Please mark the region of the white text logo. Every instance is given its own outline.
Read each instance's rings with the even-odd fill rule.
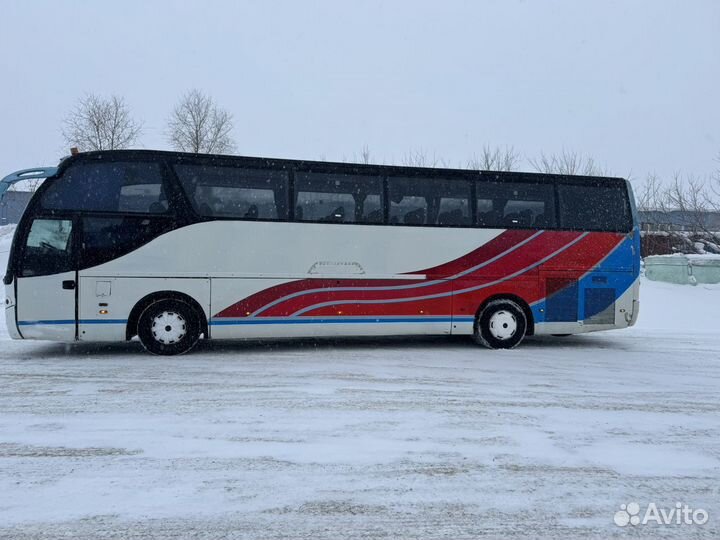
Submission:
[[[636,502],[621,505],[620,510],[615,513],[614,518],[615,524],[619,527],[645,525],[651,523],[662,525],[703,525],[708,522],[709,517],[708,512],[703,509],[693,509],[689,505],[678,502],[674,507],[668,508],[659,507],[654,503],[649,503],[644,512],[641,512],[641,506]]]

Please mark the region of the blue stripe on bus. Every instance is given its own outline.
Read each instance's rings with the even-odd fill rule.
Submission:
[[[638,255],[633,255],[632,250],[635,239],[628,236],[600,263],[575,283],[580,296],[577,301],[577,320],[584,320],[606,309],[613,301],[617,301],[632,285],[638,277],[638,271],[633,267],[632,260]],[[589,306],[589,311],[585,313],[584,293],[586,289],[598,289],[598,288],[614,290],[614,298],[605,297],[603,301],[591,302]],[[552,302],[553,296],[534,303],[531,307],[535,323],[553,322],[552,318],[547,316],[548,303]],[[598,277],[604,278],[604,283],[599,285],[592,280]],[[564,291],[560,291],[554,295],[560,294]],[[636,230],[635,237],[639,234]]]
[[[474,322],[474,317],[433,317],[399,318],[388,317],[386,318],[314,318],[310,319],[298,318],[272,319],[255,318],[224,320],[222,319],[214,319],[209,323],[213,326],[238,325],[290,324],[355,324],[360,323],[365,324],[388,323],[427,323]]]
[[[18,321],[18,325],[22,326],[41,325],[50,325],[75,324],[75,320],[31,320],[27,321]]]
[[[216,326],[230,325],[257,324],[319,324],[374,323],[422,323],[445,322],[449,323],[474,322],[474,317],[420,317],[418,318],[336,318],[302,319],[294,318],[280,319],[241,319],[231,320],[213,319],[210,324]],[[75,320],[38,320],[34,321],[19,321],[18,324],[22,326],[43,325],[54,325],[75,324]],[[102,320],[80,320],[78,324],[127,324],[128,319],[104,319]]]
[[[18,325],[22,326],[43,325],[56,325],[75,324],[75,320],[36,320],[34,321],[31,320],[27,321],[19,321]],[[78,324],[126,324],[128,319],[104,319],[102,320],[80,320]]]

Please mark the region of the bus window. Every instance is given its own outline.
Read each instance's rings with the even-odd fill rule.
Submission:
[[[87,216],[82,219],[82,248],[80,256],[82,268],[87,268],[101,264],[126,254],[138,248],[164,233],[173,229],[174,225],[172,219],[168,217],[156,218],[148,218],[140,216],[125,216],[121,217],[109,216]]]
[[[390,224],[397,224],[420,225],[418,224],[452,226],[469,225],[471,221],[470,214],[470,201],[471,187],[470,182],[461,179],[455,180],[426,178],[391,177],[389,181],[390,213]]]
[[[164,213],[168,208],[167,201],[162,192],[162,185],[159,183],[149,183],[145,184],[128,184],[121,187],[118,207],[120,212],[135,213]]]
[[[74,210],[154,214],[167,213],[168,207],[162,183],[162,177],[159,164],[139,162],[134,163],[122,162],[80,164],[69,168],[62,177],[54,181],[42,198],[42,207],[51,210]]]
[[[424,224],[427,222],[428,207],[428,201],[425,196],[426,186],[422,186],[429,180],[425,179],[402,178],[392,177],[388,181],[390,206],[389,217],[390,224]]]
[[[620,186],[607,186],[587,184],[583,185],[559,184],[558,189],[562,227],[577,230],[584,230],[629,232],[632,227],[632,218],[628,203],[627,190]]]
[[[178,177],[196,212],[204,217],[215,217],[254,220],[286,220],[288,216],[288,173],[282,170],[181,164],[174,167]]]
[[[450,226],[456,226],[469,225],[471,222],[470,207],[471,191],[471,186],[469,182],[463,180],[438,181],[434,186],[439,197],[437,200],[438,207],[436,223],[439,225]]]
[[[295,176],[296,208],[296,219],[300,221],[359,223],[383,223],[382,205],[382,184],[381,177],[353,175],[297,172]]]
[[[35,219],[32,224],[25,244],[20,274],[23,277],[48,275],[70,271],[73,267],[72,252],[72,221],[64,219]]]
[[[478,182],[477,187],[478,194],[477,205],[477,222],[479,226],[501,228],[551,228],[556,226],[554,196],[554,189],[552,184],[538,184],[507,182]]]

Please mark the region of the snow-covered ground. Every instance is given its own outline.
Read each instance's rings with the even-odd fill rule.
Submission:
[[[336,538],[621,537],[717,537],[720,532],[720,286],[670,286],[645,280],[641,293],[642,309],[638,326],[630,330],[562,338],[534,338],[512,352],[479,349],[465,339],[362,340],[276,343],[205,343],[189,356],[162,359],[142,354],[137,343],[107,346],[8,341],[2,322],[0,341],[0,537],[19,538]],[[677,501],[709,512],[706,525],[617,527],[613,514],[630,501],[673,509]],[[0,253],[9,247],[7,232],[0,227]]]

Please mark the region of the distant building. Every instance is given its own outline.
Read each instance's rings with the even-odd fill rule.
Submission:
[[[676,253],[720,253],[720,212],[711,211],[649,210],[650,211],[638,211],[641,231],[641,255],[645,257],[651,255],[662,255]]]
[[[18,191],[7,191],[0,202],[0,225],[18,223],[25,209],[33,194],[32,192]]]
[[[638,212],[642,231],[683,231],[694,232],[700,230],[707,231],[720,232],[720,212],[710,211],[702,212],[675,210],[645,210]]]

